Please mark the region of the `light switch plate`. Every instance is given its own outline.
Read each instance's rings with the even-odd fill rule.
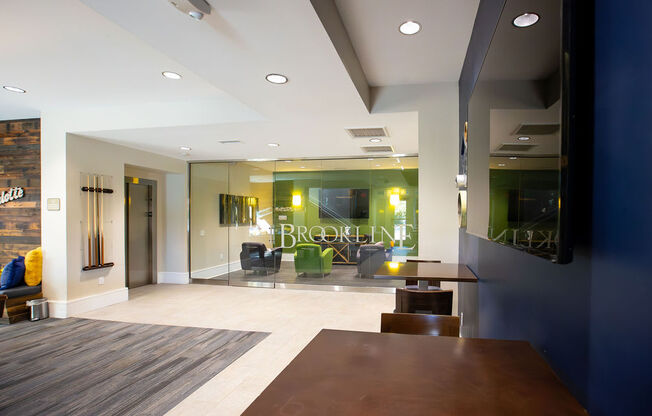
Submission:
[[[60,209],[60,199],[58,198],[48,198],[47,201],[47,210],[50,211],[59,211]]]

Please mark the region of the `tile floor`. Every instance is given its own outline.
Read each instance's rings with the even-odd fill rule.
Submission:
[[[145,323],[261,331],[270,332],[269,336],[171,410],[168,416],[193,415],[239,415],[322,328],[368,331],[379,331],[381,312],[392,312],[394,305],[394,295],[388,294],[266,289],[204,285],[151,285],[131,290],[129,301],[79,315],[79,317]]]

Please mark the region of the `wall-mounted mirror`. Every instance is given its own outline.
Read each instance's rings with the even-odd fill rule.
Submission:
[[[570,259],[563,253],[565,233],[562,225],[566,204],[564,186],[567,181],[565,150],[569,139],[568,128],[563,121],[569,110],[567,104],[568,84],[565,72],[563,37],[562,0],[535,1],[531,0],[507,0],[468,105],[468,196],[467,229],[468,233],[525,251],[558,262],[566,262]]]

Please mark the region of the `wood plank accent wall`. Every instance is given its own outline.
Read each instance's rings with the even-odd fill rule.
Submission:
[[[23,188],[25,193],[24,198],[0,205],[0,265],[4,265],[14,258],[19,255],[25,255],[28,251],[40,246],[41,238],[41,170],[40,147],[40,119],[0,121],[0,193],[16,186]]]

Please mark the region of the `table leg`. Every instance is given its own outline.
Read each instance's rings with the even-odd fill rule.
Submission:
[[[429,286],[432,286],[441,287],[441,282],[437,280],[418,280],[417,282],[418,286],[418,290],[423,290],[425,291],[429,290]]]

